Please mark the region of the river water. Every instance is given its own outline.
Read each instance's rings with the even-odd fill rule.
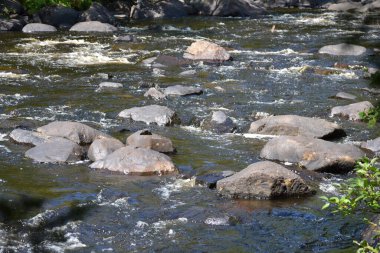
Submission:
[[[158,103],[175,109],[184,124],[180,126],[167,127],[149,126],[153,131],[172,139],[178,152],[171,156],[177,167],[183,171],[194,169],[199,174],[228,170],[238,171],[259,159],[259,152],[267,140],[262,138],[245,138],[240,133],[246,132],[255,113],[290,114],[321,117],[341,124],[349,135],[337,142],[356,142],[379,136],[379,129],[368,129],[364,123],[354,123],[336,118],[329,118],[330,108],[350,102],[329,98],[342,90],[358,96],[358,101],[365,100],[376,102],[376,97],[362,90],[371,86],[362,67],[339,70],[331,68],[335,62],[368,67],[379,65],[379,54],[360,57],[334,57],[318,54],[317,50],[324,45],[348,42],[372,48],[380,48],[380,15],[369,16],[316,12],[280,12],[257,19],[192,17],[184,19],[126,23],[117,34],[80,34],[64,32],[49,34],[28,35],[20,33],[0,33],[0,252],[344,252],[354,252],[352,240],[359,239],[362,228],[360,215],[344,218],[319,209],[323,204],[318,196],[338,194],[332,183],[341,181],[343,176],[307,174],[307,178],[318,191],[317,196],[301,199],[266,201],[236,201],[222,198],[214,191],[179,176],[147,177],[134,177],[88,169],[89,162],[61,165],[37,164],[24,157],[24,153],[29,147],[12,143],[7,135],[16,125],[32,129],[55,120],[69,120],[83,122],[110,134],[123,141],[134,131],[147,126],[120,120],[116,114],[127,108]],[[222,64],[196,63],[188,66],[154,69],[141,63],[145,59],[159,54],[181,56],[186,48],[196,39],[209,39],[227,48],[235,60]],[[163,87],[176,84],[200,86],[205,90],[204,95],[172,98],[157,102],[142,96],[153,83]],[[223,110],[239,125],[237,134],[218,135],[199,130],[199,122],[214,110]],[[97,91],[98,84],[106,80],[123,83],[124,89]],[[129,43],[115,42],[115,35],[133,34],[141,41]],[[305,66],[334,70],[332,74],[324,75],[305,70]],[[192,76],[178,75],[185,70],[196,70]]]

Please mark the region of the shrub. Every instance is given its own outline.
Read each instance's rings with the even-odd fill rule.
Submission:
[[[86,9],[91,5],[92,1],[93,0],[21,0],[22,3],[28,12],[32,13],[36,12],[42,8],[46,6],[56,6],[58,5],[73,8],[78,10],[82,10]]]
[[[376,107],[369,109],[368,111],[362,112],[359,113],[359,116],[363,121],[368,123],[368,127],[373,128],[380,119],[380,106],[376,106]]]

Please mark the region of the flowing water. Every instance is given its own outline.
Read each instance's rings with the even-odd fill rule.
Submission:
[[[344,218],[320,210],[321,204],[320,195],[337,193],[332,183],[341,181],[342,176],[306,174],[308,180],[313,182],[318,191],[317,196],[301,199],[266,201],[238,201],[221,198],[215,191],[195,184],[193,179],[182,179],[178,176],[148,177],[134,177],[88,169],[89,162],[61,165],[37,164],[24,157],[24,153],[29,147],[12,143],[7,135],[16,125],[32,129],[55,120],[69,120],[83,122],[125,141],[129,133],[147,126],[121,120],[116,116],[123,109],[157,103],[175,109],[184,124],[180,126],[167,127],[149,126],[152,130],[172,139],[179,152],[171,157],[181,171],[193,169],[198,174],[228,170],[238,171],[259,159],[259,152],[267,140],[260,138],[246,138],[240,134],[246,132],[255,113],[288,114],[316,116],[340,123],[349,135],[338,142],[356,142],[379,136],[379,129],[368,129],[364,123],[354,123],[329,116],[331,107],[350,103],[329,98],[341,90],[357,95],[359,100],[376,101],[376,97],[362,90],[371,85],[362,66],[373,67],[380,63],[379,54],[360,57],[334,57],[318,54],[317,50],[323,45],[349,42],[372,48],[380,48],[380,19],[378,15],[367,16],[312,12],[275,13],[258,19],[192,17],[184,19],[126,23],[116,35],[63,33],[30,35],[18,33],[0,33],[0,252],[263,252],[353,252],[352,239],[359,239],[362,227],[360,216]],[[223,64],[196,63],[188,66],[153,69],[143,64],[142,60],[159,54],[180,56],[195,39],[209,39],[228,48],[234,60]],[[177,97],[157,102],[143,97],[144,92],[154,83],[162,87],[177,84],[201,86],[205,92],[199,96]],[[199,121],[215,110],[224,110],[238,125],[238,134],[217,135],[199,130]],[[98,84],[106,80],[123,83],[125,88],[114,90],[97,90]],[[133,34],[141,41],[128,43],[116,42],[114,36]],[[305,66],[333,70],[329,75],[316,74],[305,70]],[[332,67],[336,61],[358,67],[350,69],[337,70]],[[195,70],[192,76],[178,75],[185,70]]]

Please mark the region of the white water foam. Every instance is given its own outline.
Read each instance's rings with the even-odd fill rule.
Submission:
[[[229,222],[229,218],[227,217],[211,217],[207,218],[204,222],[205,224],[217,226],[224,226],[229,225],[228,220]]]
[[[190,188],[195,186],[195,178],[190,178],[192,179],[177,179],[173,182],[171,183],[167,183],[164,185],[160,187],[153,190],[153,192],[155,192],[159,194],[160,198],[165,199],[163,200],[168,200],[172,193],[178,192],[184,189],[185,188]]]

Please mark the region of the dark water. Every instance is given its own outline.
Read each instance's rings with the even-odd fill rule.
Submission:
[[[110,34],[85,35],[63,32],[56,34],[27,35],[19,33],[0,33],[0,211],[0,252],[250,252],[353,252],[352,239],[358,239],[362,228],[360,216],[344,218],[321,211],[320,195],[336,193],[332,183],[342,179],[338,177],[307,175],[319,192],[315,197],[282,201],[234,201],[222,198],[215,192],[178,177],[133,177],[90,170],[87,162],[67,165],[36,164],[22,155],[30,147],[14,144],[8,140],[7,134],[16,126],[35,128],[55,120],[69,120],[85,122],[124,141],[131,132],[119,132],[123,128],[133,131],[147,126],[122,121],[115,116],[122,110],[130,107],[157,103],[142,95],[152,83],[163,87],[175,84],[203,86],[205,93],[200,96],[170,98],[158,103],[175,109],[184,122],[183,126],[164,127],[150,126],[154,131],[172,139],[179,152],[171,157],[176,165],[183,170],[193,168],[198,174],[226,170],[240,170],[259,159],[259,152],[267,140],[258,138],[246,138],[238,134],[218,135],[198,130],[198,122],[215,110],[223,110],[237,122],[240,134],[246,132],[254,114],[258,112],[273,114],[296,114],[306,116],[315,116],[339,122],[345,129],[349,136],[339,142],[356,142],[379,136],[379,128],[369,129],[362,123],[355,123],[328,117],[331,107],[350,103],[329,98],[342,90],[375,103],[377,98],[360,89],[371,86],[362,67],[331,75],[323,75],[301,71],[307,66],[332,69],[335,62],[374,68],[380,62],[378,54],[361,57],[336,57],[317,55],[317,50],[324,45],[345,42],[355,43],[371,48],[380,48],[380,16],[345,15],[330,13],[283,13],[256,19],[214,18],[194,18],[125,24],[117,35],[134,34],[142,41],[135,43],[117,43]],[[220,65],[199,63],[190,66],[155,69],[141,64],[142,60],[160,54],[180,56],[193,40],[206,38],[229,48],[234,61]],[[96,91],[98,84],[106,79],[108,73],[112,81],[124,83],[124,89]],[[189,69],[197,71],[193,76],[183,77],[178,74]],[[270,31],[275,24],[275,33]]]

